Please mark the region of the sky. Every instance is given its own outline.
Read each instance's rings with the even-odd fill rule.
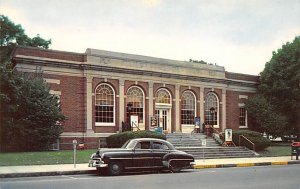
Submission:
[[[277,51],[285,42],[292,42],[296,36],[300,36],[300,0],[84,0],[0,0],[0,14],[7,16],[16,24],[21,24],[28,36],[33,37],[40,33],[41,38],[53,40],[50,49],[74,52],[84,53],[87,48],[91,48],[133,54],[176,60],[186,61],[190,59],[203,61],[225,67],[226,71],[246,74],[257,75],[264,69],[265,63],[271,59],[273,51]]]

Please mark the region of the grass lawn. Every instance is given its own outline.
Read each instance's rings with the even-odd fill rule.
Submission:
[[[6,153],[0,153],[0,166],[5,166],[28,165],[42,165],[65,164],[73,164],[73,150],[62,150],[60,151],[55,151],[33,152],[28,152]],[[266,157],[287,156],[291,154],[291,146],[269,146],[266,150],[258,152],[262,156]],[[96,152],[96,150],[77,150],[76,157],[76,163],[88,163],[90,158],[91,154]]]
[[[26,165],[42,165],[63,164],[72,164],[73,162],[73,150],[64,150],[60,151],[54,151],[32,152],[27,152],[5,153],[0,153],[0,166],[5,166]],[[91,155],[91,154],[96,152],[96,150],[77,150],[76,153],[76,163],[87,163],[87,165]]]
[[[268,157],[286,156],[290,156],[291,154],[291,146],[271,146],[267,148],[263,151],[258,152],[261,156]]]

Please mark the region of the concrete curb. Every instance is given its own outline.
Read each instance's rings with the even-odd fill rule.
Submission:
[[[221,164],[203,165],[196,165],[195,164],[194,169],[201,169],[218,168],[222,168],[239,167],[244,167],[259,166],[263,166],[280,165],[289,165],[300,164],[300,161],[281,161],[279,162],[268,162],[250,163],[246,163],[228,164]]]
[[[0,178],[6,178],[25,177],[44,176],[48,176],[65,175],[69,175],[88,174],[96,174],[96,170],[72,170],[70,171],[56,171],[42,172],[38,172],[18,173],[8,173],[0,174]],[[204,169],[219,168],[223,168],[242,167],[263,166],[280,165],[291,165],[300,164],[300,160],[298,161],[288,161],[268,162],[250,163],[246,163],[226,164],[221,164],[201,165],[196,165],[195,164],[194,169]]]
[[[60,171],[42,172],[38,172],[20,173],[10,173],[0,174],[0,178],[9,178],[22,177],[26,177],[43,176],[48,176],[65,175],[70,175],[87,174],[96,174],[96,170],[79,170],[75,171]]]

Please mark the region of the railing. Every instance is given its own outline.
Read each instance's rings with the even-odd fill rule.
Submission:
[[[241,144],[242,139],[243,140],[247,142],[243,145],[244,146],[245,144],[245,148],[246,147],[250,149],[251,149],[249,146],[253,146],[252,147],[252,150],[255,151],[255,144],[250,140],[244,136],[243,135],[239,135],[239,146],[242,146]]]
[[[215,140],[216,142],[222,145],[224,142],[220,137],[220,135],[221,133],[216,129],[212,126],[206,126],[211,129],[212,129],[212,136]]]
[[[213,129],[213,133],[218,133],[216,134],[220,135],[220,132],[212,126],[209,126]]]
[[[132,131],[134,127],[137,128],[137,131],[141,130],[139,129],[139,125],[136,125],[133,121],[132,124]]]

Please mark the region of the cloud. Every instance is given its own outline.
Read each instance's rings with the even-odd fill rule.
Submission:
[[[46,39],[51,38],[53,43],[51,47],[60,50],[80,52],[84,52],[86,48],[92,48],[159,57],[164,58],[181,60],[196,59],[218,64],[224,66],[228,71],[257,74],[263,69],[265,62],[269,61],[273,51],[279,49],[284,42],[292,41],[295,36],[300,34],[300,0],[285,0],[254,0],[250,1],[230,0],[223,1],[217,0],[187,0],[183,1],[165,0],[113,0],[107,1],[91,0],[84,2],[77,0],[68,1],[56,0],[47,1],[35,0],[0,0],[0,11],[16,23],[21,24],[28,34],[32,36],[38,33]]]

